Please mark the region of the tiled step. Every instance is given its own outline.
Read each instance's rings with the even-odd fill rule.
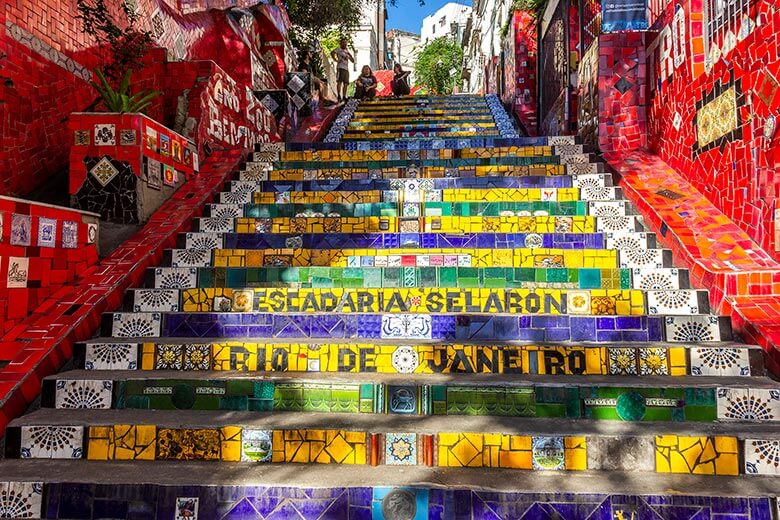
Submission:
[[[388,249],[381,249],[385,242],[378,240],[358,249],[343,249],[336,244],[337,249],[301,249],[307,246],[317,245],[310,236],[285,238],[275,249],[212,249],[208,246],[222,244],[222,237],[198,236],[203,239],[201,243],[191,238],[190,249],[165,250],[163,257],[163,265],[174,267],[234,267],[288,266],[375,267],[424,267],[435,266],[458,267],[511,267],[606,268],[657,269],[671,267],[671,251],[660,249],[637,249],[624,251],[584,248],[513,248],[509,246],[498,248],[470,248],[472,241],[450,244],[443,248],[422,248],[423,243],[410,241],[407,247],[400,248],[401,244],[391,242]],[[538,235],[526,237],[537,241],[545,237]],[[657,283],[664,283],[657,277],[653,277]],[[504,246],[503,241],[496,244]]]
[[[136,312],[325,312],[348,313],[407,312],[417,313],[438,312],[476,312],[504,314],[603,315],[628,316],[682,314],[690,315],[709,314],[708,291],[689,289],[666,291],[647,291],[624,289],[490,288],[445,288],[419,284],[419,286],[402,288],[309,288],[287,287],[251,288],[131,289],[125,295],[125,310]]]
[[[382,250],[402,248],[412,255],[419,248],[424,253],[439,249],[468,249],[476,247],[494,249],[513,249],[524,246],[533,250],[546,249],[580,250],[584,249],[612,250],[622,250],[621,259],[638,265],[621,265],[621,267],[663,267],[657,264],[664,250],[655,249],[656,238],[654,234],[641,232],[621,233],[602,232],[592,233],[563,233],[559,232],[545,233],[499,233],[495,232],[473,233],[422,233],[413,231],[397,232],[349,233],[330,231],[315,233],[298,232],[294,229],[287,233],[273,233],[260,230],[243,233],[228,233],[194,232],[180,234],[177,241],[183,250],[201,250],[205,255],[216,249],[333,249],[342,250],[357,249]],[[172,258],[178,260],[175,253]]]
[[[272,169],[271,163],[255,162],[246,163],[244,169],[239,172],[238,179],[242,181],[276,181],[355,180],[442,179],[458,179],[465,183],[495,183],[504,182],[517,184],[522,181],[514,179],[526,176],[544,176],[589,175],[603,173],[602,163],[504,165],[500,164],[450,165],[429,166],[416,164],[412,166],[406,163],[400,167],[395,160],[392,165],[387,164],[375,165],[367,163],[360,167],[356,167],[355,163],[347,163],[347,166],[332,166],[323,167],[318,163],[300,165],[296,168]]]
[[[612,179],[610,175],[602,173],[565,175],[551,174],[552,175],[534,173],[529,175],[519,175],[511,177],[471,177],[463,176],[447,177],[443,175],[437,178],[425,179],[418,175],[413,178],[384,178],[376,172],[365,170],[356,170],[345,172],[357,175],[357,178],[345,178],[344,170],[337,170],[341,173],[333,178],[283,181],[253,180],[240,180],[227,183],[224,192],[237,193],[300,191],[356,191],[379,190],[384,191],[395,190],[408,191],[423,190],[505,188],[560,188],[590,186],[597,187],[612,186]],[[309,171],[322,174],[324,170],[311,170]],[[271,174],[279,173],[279,170],[272,170]]]
[[[238,267],[198,268],[193,271],[189,268],[167,268],[161,267],[148,269],[146,287],[160,289],[180,289],[220,287],[238,289],[245,287],[349,287],[359,288],[428,287],[543,288],[594,289],[619,289],[666,290],[689,289],[688,271],[684,269],[666,268],[649,270],[578,268],[513,268],[493,267],[479,268],[463,267],[362,267],[352,268],[313,266],[309,267]]]
[[[177,338],[149,338],[140,343],[126,338],[98,338],[74,347],[75,367],[93,370],[146,370],[254,372],[259,371],[276,372],[402,374],[450,374],[457,378],[464,374],[524,374],[539,375],[628,376],[632,378],[652,376],[706,376],[739,378],[764,375],[763,356],[760,347],[733,343],[710,343],[706,345],[691,345],[676,343],[601,343],[595,346],[587,343],[548,344],[504,343],[449,343],[414,340],[400,346],[390,340],[317,342],[279,339],[268,342],[254,339],[220,340]]]
[[[375,233],[379,232],[472,233],[574,233],[589,233],[606,232],[618,234],[630,234],[643,231],[643,227],[637,216],[609,217],[579,216],[450,216],[446,215],[426,216],[328,216],[302,216],[265,218],[249,217],[227,218],[204,217],[195,220],[194,232],[231,233],[273,233],[277,234],[300,233]],[[425,208],[435,213],[441,208]]]
[[[412,190],[325,191],[298,191],[268,192],[221,192],[218,202],[232,204],[254,203],[258,204],[295,203],[336,203],[421,202],[531,202],[538,201],[559,202],[583,200],[588,201],[613,201],[622,198],[621,189],[616,187],[602,187],[597,185],[578,188],[511,188],[420,190],[416,188]]]
[[[672,379],[655,376],[646,376],[628,386],[625,378],[608,376],[570,377],[460,374],[454,382],[453,377],[439,374],[413,375],[325,373],[287,374],[253,374],[195,371],[168,373],[161,372],[115,371],[94,371],[73,371],[43,380],[41,408],[58,408],[231,411],[266,412],[303,412],[473,416],[500,416],[541,419],[554,417],[559,418],[643,422],[703,422],[730,421],[757,423],[780,421],[780,395],[774,395],[775,384],[767,378],[739,378],[729,385],[724,378],[680,376]],[[753,409],[744,410],[749,401]]]
[[[274,161],[274,167],[281,169],[306,169],[333,168],[366,168],[370,169],[391,168],[414,168],[414,172],[420,167],[437,167],[441,168],[468,167],[474,169],[481,166],[517,166],[540,167],[547,165],[573,166],[563,170],[555,169],[559,174],[564,172],[579,173],[589,173],[592,164],[597,162],[597,158],[592,154],[548,155],[510,156],[494,157],[438,158],[429,154],[417,159],[403,158],[396,158],[396,154],[388,155],[386,159],[368,159],[363,161],[336,159],[329,161],[320,159],[292,161],[288,160]],[[255,153],[253,157],[255,162],[266,163],[262,159],[263,155]],[[574,165],[583,165],[584,171],[579,171],[579,166]]]
[[[731,340],[731,324],[729,318],[705,315],[673,316],[633,316],[501,315],[460,313],[446,314],[368,313],[358,314],[278,313],[194,312],[133,313],[116,312],[103,314],[100,335],[105,336],[135,338],[238,338],[339,339],[393,339],[404,342],[417,339],[453,341],[530,341],[541,342],[586,341],[704,343]]]
[[[608,428],[604,422],[580,420],[574,423],[551,419],[460,417],[415,417],[397,414],[382,416],[363,414],[307,414],[227,412],[119,410],[43,410],[16,420],[9,425],[5,453],[13,457],[86,459],[96,461],[185,461],[235,462],[247,465],[258,462],[375,465],[403,464],[444,467],[497,468],[540,471],[548,470],[587,471],[608,475],[613,469],[644,473],[693,473],[711,475],[745,475],[747,464],[740,464],[740,456],[759,463],[763,475],[776,472],[751,451],[757,446],[776,442],[777,431],[764,425],[720,425],[718,434],[708,434],[672,423]],[[58,447],[46,443],[53,432],[62,440]]]

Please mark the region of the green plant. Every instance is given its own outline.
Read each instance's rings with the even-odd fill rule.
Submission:
[[[101,97],[103,103],[109,112],[124,113],[128,113],[143,112],[161,92],[145,90],[134,94],[129,94],[131,71],[126,72],[117,90],[113,88],[102,71],[95,68],[95,74],[100,82],[91,81],[92,85]]]
[[[435,95],[448,95],[452,93],[460,78],[463,54],[463,49],[450,37],[440,37],[431,41],[420,51],[415,68],[415,77],[418,84],[423,86]]]
[[[116,2],[110,2],[111,6],[107,5],[106,0],[77,0],[78,19],[82,22],[82,32],[95,40],[99,47],[104,47],[108,54],[103,67],[105,77],[115,85],[119,83],[126,71],[140,70],[143,58],[152,46],[153,40],[150,32],[138,30],[133,27],[140,15],[126,1]],[[116,15],[123,15],[126,20],[117,20]]]
[[[513,0],[511,11],[527,11],[537,16],[543,9],[547,1],[548,0]]]

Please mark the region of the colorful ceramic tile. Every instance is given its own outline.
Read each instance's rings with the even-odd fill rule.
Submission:
[[[43,514],[42,505],[42,499],[44,484],[41,482],[0,482],[0,512],[2,512],[5,518],[41,518]]]
[[[168,165],[163,164],[162,167],[163,168],[162,177],[163,184],[167,186],[175,186],[176,182],[176,172],[174,168]]]
[[[160,162],[150,158],[146,158],[146,179],[148,187],[159,191],[162,187],[162,165]]]
[[[124,146],[132,146],[136,144],[136,130],[132,129],[121,129],[120,132],[120,144]]]
[[[736,421],[755,422],[772,422],[780,420],[780,390],[773,389],[717,388],[717,415],[719,419]]]
[[[750,376],[751,374],[748,349],[744,348],[716,347],[690,347],[691,368],[690,369],[691,375],[712,376]]]
[[[749,475],[780,475],[780,440],[776,439],[765,440],[747,439],[744,442],[744,451],[745,473]]]
[[[12,215],[10,241],[11,245],[27,246],[31,245],[32,221],[30,215],[25,215],[14,213]]]
[[[90,370],[133,370],[137,368],[138,349],[138,345],[130,343],[90,343],[86,345],[85,358],[85,369]]]
[[[66,249],[74,249],[78,247],[78,223],[74,221],[62,221],[62,247]]]
[[[102,187],[106,187],[119,173],[119,170],[114,166],[109,158],[105,156],[98,161],[90,170],[89,172],[97,181]]]
[[[145,145],[146,149],[156,153],[158,150],[158,135],[157,131],[152,128],[147,126],[145,129]]]
[[[417,453],[417,434],[411,433],[389,433],[385,435],[385,464],[392,465],[414,465],[418,464]]]
[[[177,497],[176,499],[174,520],[198,520],[199,497]]]
[[[56,236],[57,220],[42,217],[38,219],[38,246],[43,247],[56,247]]]
[[[87,223],[87,244],[92,244],[96,243],[98,235],[98,223]]]
[[[382,314],[381,337],[384,339],[432,339],[432,324],[430,315],[420,314]]]
[[[243,429],[241,439],[241,461],[246,462],[270,462],[272,457],[272,432],[267,430],[263,430]]]
[[[29,258],[25,257],[8,257],[7,288],[26,288],[29,274]]]
[[[112,146],[116,145],[116,130],[114,124],[95,124],[93,132],[94,134],[94,144],[98,146]]]
[[[159,267],[155,269],[155,276],[154,287],[164,289],[183,289],[192,288],[197,286],[197,269],[188,267],[182,268],[168,267]]]
[[[532,443],[532,453],[533,469],[538,470],[560,470],[565,469],[565,464],[564,441],[563,437],[534,437]]]
[[[90,132],[87,130],[74,130],[74,146],[88,146],[90,143]]]
[[[254,292],[250,290],[243,290],[241,291],[234,291],[232,302],[232,312],[250,312],[253,310]]]
[[[166,157],[170,156],[171,152],[171,141],[170,137],[164,134],[159,134],[159,151],[160,155]]]
[[[133,308],[134,312],[151,312],[160,311],[177,312],[179,309],[179,291],[171,289],[136,289],[134,292],[134,303]]]
[[[161,323],[161,314],[156,312],[121,313],[117,312],[113,314],[112,333],[112,337],[155,337],[160,335]]]

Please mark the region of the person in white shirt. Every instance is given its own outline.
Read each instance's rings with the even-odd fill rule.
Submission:
[[[355,62],[354,58],[350,52],[347,49],[348,42],[346,38],[342,38],[340,41],[340,47],[331,52],[331,57],[337,64],[337,91],[338,101],[343,101],[346,97],[347,89],[349,82],[349,61]]]

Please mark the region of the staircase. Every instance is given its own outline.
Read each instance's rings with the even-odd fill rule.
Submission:
[[[123,309],[105,314],[97,338],[78,346],[74,369],[45,379],[39,409],[9,424],[0,481],[0,517],[95,518],[515,519],[772,518],[780,468],[780,387],[765,376],[761,349],[734,341],[728,319],[711,314],[707,289],[690,287],[687,269],[673,266],[671,251],[662,249],[600,163],[571,137],[519,138],[496,98],[458,96],[349,102],[323,142],[303,151],[263,144],[159,267],[149,270],[146,285],[127,292]]]

